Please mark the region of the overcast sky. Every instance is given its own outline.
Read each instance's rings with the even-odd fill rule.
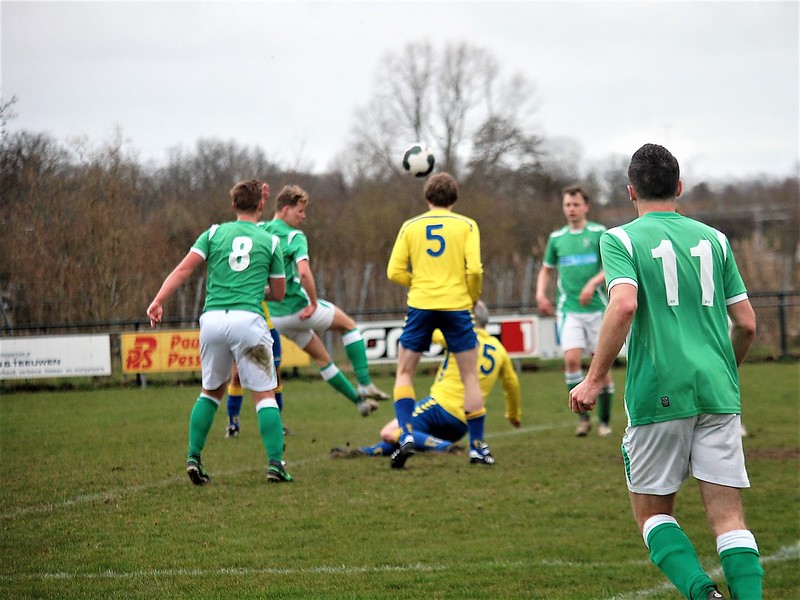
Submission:
[[[346,145],[359,108],[370,100],[378,60],[387,51],[399,52],[407,43],[428,39],[438,48],[446,42],[464,41],[492,52],[506,75],[519,71],[535,84],[539,107],[534,119],[539,132],[551,139],[568,138],[581,149],[582,166],[614,156],[627,158],[645,141],[666,144],[680,160],[686,180],[741,178],[762,174],[782,176],[798,174],[799,2],[634,2],[502,2],[297,1],[267,2],[22,2],[0,1],[2,36],[1,96],[18,98],[9,130],[47,132],[60,140],[82,135],[99,144],[112,139],[116,128],[143,161],[167,162],[169,148],[192,149],[199,138],[214,138],[262,148],[269,158],[322,171]]]

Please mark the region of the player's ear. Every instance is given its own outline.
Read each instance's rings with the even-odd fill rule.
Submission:
[[[636,193],[634,189],[631,185],[627,185],[627,189],[629,194],[629,198],[632,202],[637,200],[638,199]]]
[[[676,198],[680,196],[682,192],[683,184],[682,185],[682,180],[679,180],[677,188],[675,195]]]

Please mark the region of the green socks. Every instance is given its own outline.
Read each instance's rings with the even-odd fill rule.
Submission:
[[[366,352],[366,345],[358,329],[353,329],[343,335],[342,342],[348,359],[353,367],[356,378],[359,384],[364,385],[369,385],[371,381],[368,368],[368,362]]]
[[[721,535],[717,539],[717,548],[720,555],[723,570],[728,587],[734,600],[757,600],[762,598],[762,580],[764,571],[760,564],[758,550],[754,536],[749,530],[734,530]]]
[[[283,449],[284,445],[283,432],[283,426],[280,412],[273,398],[260,401],[256,407],[259,431],[267,455],[268,461],[274,461],[281,462],[283,459]]]
[[[716,586],[703,570],[693,546],[674,518],[668,515],[654,515],[644,524],[643,531],[645,542],[650,550],[650,558],[686,598],[706,600],[708,592]],[[762,582],[764,571],[760,564],[758,548],[753,534],[748,530],[735,530],[720,535],[717,539],[717,547],[726,581],[733,600],[760,600],[762,596]]]
[[[708,592],[715,587],[714,583],[703,570],[696,552],[691,542],[679,526],[676,520],[668,515],[657,515],[652,517],[645,523],[643,531],[645,542],[650,550],[650,559],[657,566],[685,597],[694,600],[706,600]]]
[[[359,403],[361,399],[353,385],[334,363],[330,363],[320,370],[321,377],[338,392],[346,397],[355,404]]]
[[[582,370],[574,372],[565,372],[565,381],[568,391],[571,391],[575,387],[582,382],[584,378],[584,374]]]
[[[200,394],[190,416],[189,439],[189,447],[187,458],[191,457],[195,457],[199,458],[207,440],[208,434],[211,428],[219,402],[207,396]]]
[[[274,398],[268,398],[259,402],[256,406],[259,430],[267,454],[268,460],[281,462],[283,458],[283,426],[280,412]],[[187,458],[199,458],[207,440],[219,403],[210,397],[200,395],[191,413],[189,433],[189,447]]]
[[[614,387],[613,385],[602,387],[598,400],[598,418],[601,423],[607,424],[610,422],[611,410],[611,406],[613,401]]]

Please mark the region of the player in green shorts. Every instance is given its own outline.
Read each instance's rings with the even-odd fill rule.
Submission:
[[[269,463],[267,477],[268,482],[284,482],[293,480],[283,466],[283,426],[274,391],[277,386],[277,377],[272,354],[272,340],[261,304],[265,297],[265,287],[268,283],[267,299],[280,300],[285,294],[285,273],[279,241],[256,225],[269,198],[269,186],[253,180],[239,183],[229,192],[237,220],[213,226],[200,235],[184,258],[166,279],[147,311],[152,326],[162,321],[164,303],[203,262],[207,262],[207,280],[205,304],[200,319],[200,351],[202,374],[202,390],[191,412],[186,470],[191,481],[198,486],[209,482],[210,478],[201,462],[201,456],[218,407],[225,393],[235,360],[242,385],[251,390],[258,418],[259,430]]]
[[[738,369],[755,337],[756,319],[726,235],[676,212],[676,200],[682,190],[678,162],[665,147],[648,143],[631,156],[628,191],[640,218],[605,233],[601,239],[601,253],[610,297],[595,356],[584,381],[570,392],[570,408],[578,414],[593,409],[608,371],[627,337],[628,363],[624,398],[628,422],[622,446],[626,478],[634,516],[650,553],[650,558],[688,599],[724,598],[703,569],[693,546],[674,517],[675,497],[683,481],[690,473],[698,482],[709,526],[713,532],[728,588],[733,599],[761,599],[763,571],[755,538],[745,523],[740,489],[750,487],[742,445]]]
[[[604,275],[601,262],[599,240],[606,228],[587,219],[591,199],[581,186],[573,185],[562,189],[562,209],[568,224],[549,235],[541,268],[537,277],[536,296],[539,313],[544,316],[556,316],[559,345],[564,353],[565,380],[568,392],[583,380],[583,357],[594,353],[607,300],[604,288]],[[606,377],[600,399],[598,432],[602,437],[611,434],[610,417],[614,391],[614,385],[609,371]],[[586,436],[592,427],[588,414],[581,414],[575,433],[579,437]],[[554,273],[557,273],[557,303],[555,309],[547,294],[548,285]]]

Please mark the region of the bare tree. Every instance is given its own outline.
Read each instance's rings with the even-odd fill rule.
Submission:
[[[5,137],[6,131],[6,127],[9,121],[17,115],[13,110],[13,106],[17,100],[16,96],[13,96],[10,100],[6,101],[0,95],[0,136]]]
[[[440,169],[461,175],[477,142],[486,147],[486,138],[494,132],[501,135],[501,130],[514,130],[519,140],[534,141],[527,121],[535,109],[534,87],[522,75],[516,74],[503,79],[500,67],[493,55],[486,50],[463,42],[446,44],[439,52],[428,41],[407,44],[400,52],[390,52],[383,56],[376,71],[373,95],[366,105],[358,109],[356,122],[353,129],[354,146],[360,161],[349,175],[381,179],[400,170],[400,155],[407,144],[419,141],[425,141],[434,149]],[[498,140],[493,136],[489,145]]]

